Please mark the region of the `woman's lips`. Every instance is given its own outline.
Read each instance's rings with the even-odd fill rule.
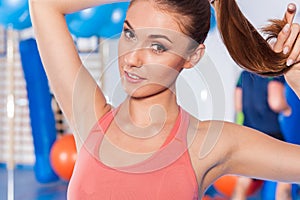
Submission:
[[[133,73],[127,72],[125,70],[125,77],[128,82],[135,83],[139,83],[145,80],[145,78],[143,78]]]

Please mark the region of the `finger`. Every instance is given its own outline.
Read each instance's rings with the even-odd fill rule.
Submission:
[[[287,9],[285,13],[284,18],[283,20],[289,24],[292,24],[296,13],[296,5],[293,3],[289,3],[287,7]]]
[[[292,24],[296,13],[296,6],[294,3],[290,3],[289,5],[288,3],[287,9],[285,13],[284,18],[283,20],[287,23],[282,30],[278,35],[277,41],[272,49],[276,52],[282,52],[283,50],[283,53],[287,54],[290,50],[294,41],[292,42],[292,37],[290,37]],[[295,35],[294,34],[293,38],[294,40],[295,39]]]
[[[300,64],[300,47],[299,47],[299,50],[298,50],[298,57],[295,60],[294,64],[298,63],[297,64]],[[300,39],[300,36],[299,36]],[[300,44],[300,41],[299,44]],[[298,46],[300,46],[298,45]]]
[[[277,39],[273,47],[273,50],[276,52],[282,52],[284,48],[284,46],[287,40],[288,39],[291,32],[291,25],[287,23],[282,30],[278,35]]]
[[[298,35],[297,41],[296,41],[292,50],[287,60],[287,66],[290,66],[296,62],[298,62],[300,59],[300,35]]]
[[[299,55],[295,62],[296,63],[300,63],[300,55]]]
[[[284,44],[283,51],[284,54],[286,54],[290,51],[293,46],[296,46],[297,48],[297,44],[294,44],[300,32],[300,25],[298,24],[292,24],[290,31],[289,37],[286,40]]]

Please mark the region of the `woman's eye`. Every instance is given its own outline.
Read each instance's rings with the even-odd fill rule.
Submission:
[[[125,29],[123,30],[124,32],[125,38],[129,40],[136,40],[136,36],[135,36],[134,32],[129,29]]]
[[[156,44],[152,44],[151,47],[155,53],[162,53],[168,50],[167,49],[167,48],[160,44],[154,43]]]

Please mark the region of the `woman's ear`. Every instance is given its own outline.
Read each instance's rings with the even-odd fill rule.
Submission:
[[[194,50],[188,58],[183,67],[183,68],[187,69],[191,68],[197,64],[203,56],[205,52],[205,46],[204,44],[200,44],[196,49],[197,50]]]

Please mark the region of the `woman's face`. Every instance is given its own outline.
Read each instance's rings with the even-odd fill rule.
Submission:
[[[151,1],[140,0],[133,3],[128,10],[126,20],[125,20],[123,32],[120,38],[119,45],[119,68],[123,86],[126,92],[131,96],[140,98],[154,95],[173,87],[179,72],[190,63],[187,60],[187,54],[188,46],[192,40],[184,35],[183,35],[177,22],[175,21],[173,16],[154,7],[154,3]]]

